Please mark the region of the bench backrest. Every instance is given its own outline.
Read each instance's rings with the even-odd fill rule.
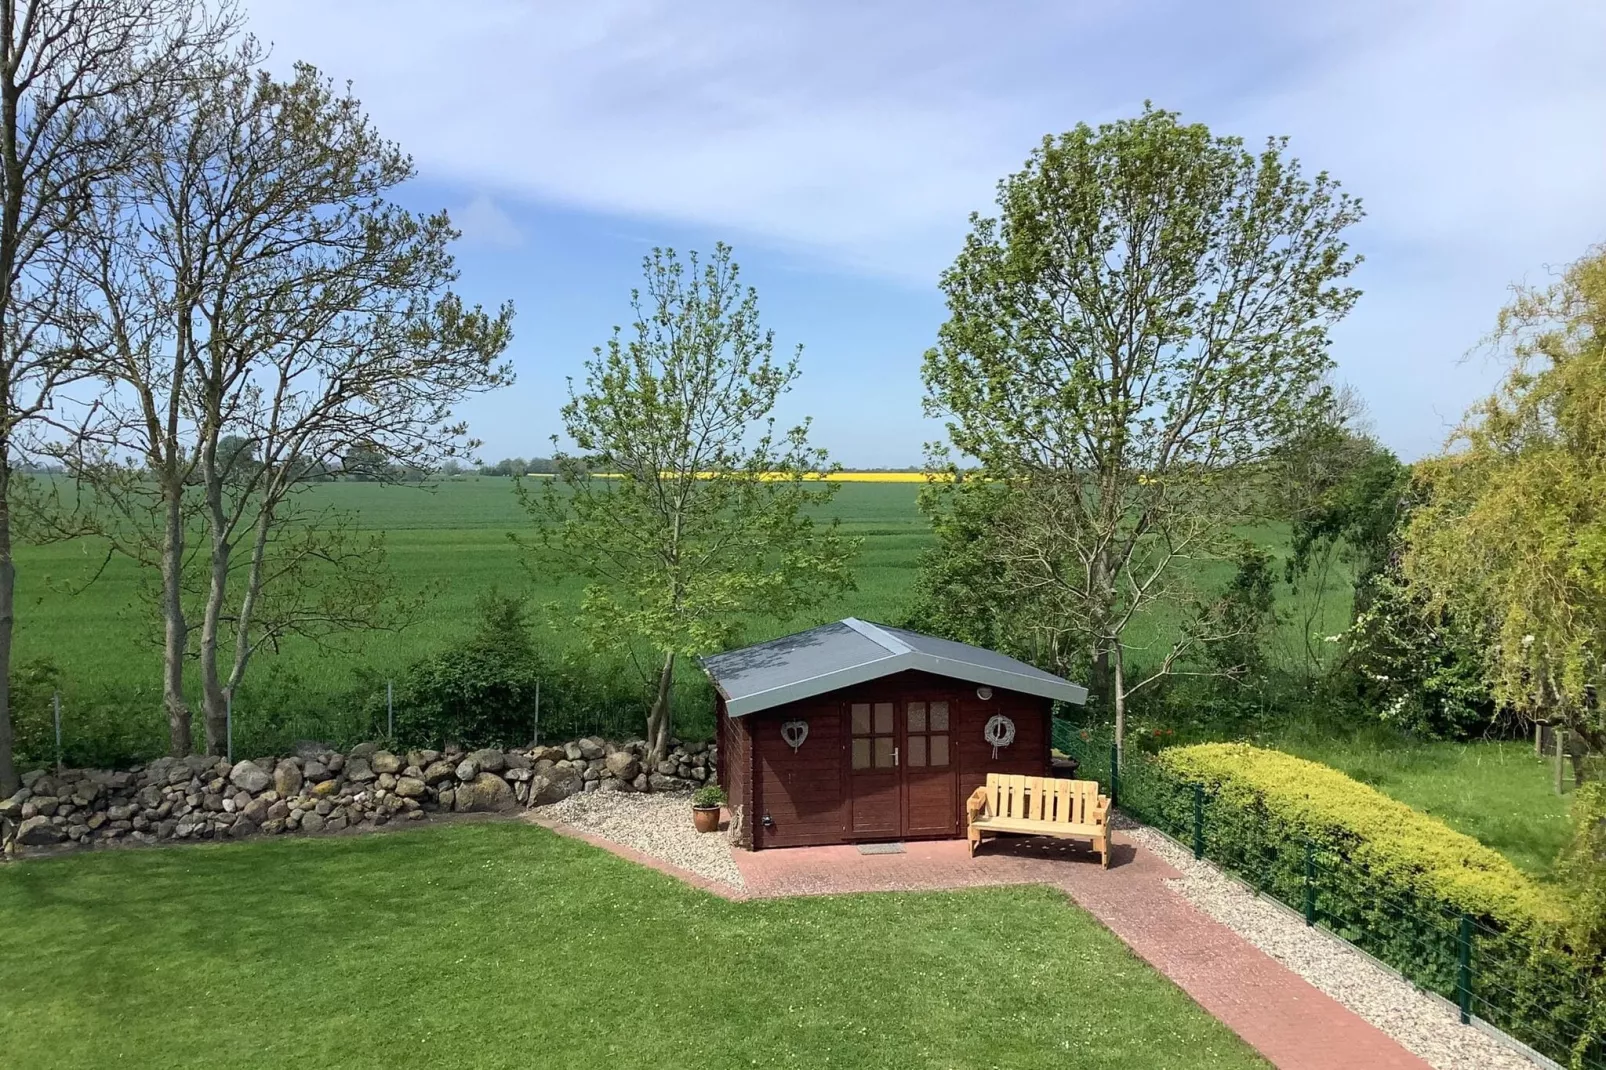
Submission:
[[[1067,824],[1090,824],[1099,799],[1098,782],[1034,777],[1021,775],[988,773],[986,785],[989,799],[989,812],[991,816]]]

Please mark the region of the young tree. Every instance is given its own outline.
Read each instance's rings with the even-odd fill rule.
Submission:
[[[1015,502],[992,544],[1008,575],[1086,649],[1095,666],[1093,684],[1114,706],[1118,740],[1123,733],[1127,698],[1215,636],[1203,619],[1161,654],[1153,676],[1129,681],[1127,627],[1152,604],[1188,605],[1190,562],[1230,552],[1230,528],[1254,510],[1254,479],[1273,447],[1327,404],[1328,326],[1350,309],[1358,293],[1342,283],[1355,265],[1341,233],[1361,216],[1360,206],[1323,173],[1308,180],[1277,138],[1258,154],[1167,112],[1147,108],[1140,117],[1045,139],[1021,171],[999,184],[997,219],[974,217],[962,252],[941,278],[950,314],[924,364],[928,413],[945,418],[954,449],[980,463],[980,476],[1007,484]]]
[[[33,424],[49,414],[58,388],[84,372],[82,353],[74,343],[74,294],[64,283],[60,264],[88,200],[101,182],[118,173],[140,142],[147,120],[129,101],[159,99],[164,90],[185,78],[194,58],[230,32],[234,16],[227,6],[210,13],[194,0],[0,0],[0,795],[10,794],[19,786],[13,761],[9,685],[15,601],[12,517],[13,469]]]
[[[773,335],[759,326],[756,291],[742,288],[728,247],[719,245],[705,266],[694,253],[684,266],[672,250],[656,250],[644,262],[646,293],[632,292],[633,337],[626,340],[618,329],[587,365],[586,385],[562,409],[564,428],[579,453],[556,452],[556,477],[518,492],[539,527],[540,541],[588,582],[576,625],[597,646],[649,651],[651,664],[636,663],[653,694],[647,719],[647,740],[654,762],[668,750],[672,726],[671,696],[677,657],[727,646],[745,616],[758,613],[783,620],[852,585],[849,565],[857,544],[840,536],[836,521],[818,526],[808,510],[830,502],[837,485],[820,479],[834,471],[825,451],[808,446],[807,422],[778,435],[772,410],[798,376],[798,356],[780,363],[773,356]]]
[[[1491,343],[1508,348],[1514,366],[1497,393],[1472,408],[1443,456],[1420,463],[1418,484],[1423,498],[1405,529],[1404,575],[1429,606],[1468,621],[1484,641],[1486,678],[1496,701],[1522,715],[1553,717],[1583,739],[1596,754],[1606,752],[1606,712],[1600,698],[1606,683],[1606,360],[1606,249],[1604,245],[1569,267],[1558,283],[1541,290],[1519,289],[1514,303],[1502,312]]]
[[[511,370],[499,362],[510,337],[511,308],[494,315],[466,306],[447,288],[456,275],[447,245],[456,236],[445,215],[415,216],[385,198],[414,173],[409,158],[375,131],[356,100],[305,64],[282,82],[260,71],[261,49],[250,40],[200,73],[118,190],[96,202],[97,224],[75,263],[96,296],[103,373],[113,387],[65,458],[91,487],[101,532],[134,557],[161,562],[165,692],[175,753],[189,748],[182,665],[192,646],[198,660],[208,751],[224,747],[227,703],[257,651],[293,634],[317,640],[382,625],[394,591],[379,541],[300,492],[330,469],[358,458],[369,479],[435,467],[471,446],[451,409],[462,397],[510,382]],[[188,545],[195,525],[206,532],[203,546]]]

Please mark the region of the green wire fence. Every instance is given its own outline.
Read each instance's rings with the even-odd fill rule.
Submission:
[[[1556,1062],[1582,1070],[1606,1070],[1606,1006],[1601,1005],[1606,986],[1602,962],[1584,962],[1565,950],[1427,898],[1352,861],[1339,849],[1314,843],[1276,820],[1258,801],[1245,804],[1216,796],[1206,786],[1182,780],[1150,755],[1129,744],[1119,765],[1110,732],[1054,721],[1054,748],[1078,761],[1078,777],[1104,783],[1118,810],[1156,829],[1304,917],[1307,925],[1322,927],[1400,973],[1408,981],[1455,1004],[1464,1024],[1476,1017]]]

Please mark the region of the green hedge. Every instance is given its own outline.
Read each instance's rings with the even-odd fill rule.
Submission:
[[[1248,745],[1217,743],[1171,748],[1150,756],[1128,748],[1118,782],[1118,808],[1190,845],[1197,829],[1206,856],[1298,911],[1312,907],[1319,923],[1393,967],[1419,986],[1456,1000],[1462,917],[1471,931],[1471,1012],[1562,1063],[1606,1069],[1606,987],[1600,955],[1577,940],[1568,903],[1555,889],[1535,882],[1483,844],[1327,766]],[[1061,748],[1084,760],[1084,767],[1108,775],[1108,749],[1098,737],[1062,731],[1056,738]]]

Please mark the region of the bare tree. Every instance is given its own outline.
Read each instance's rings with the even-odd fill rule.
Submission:
[[[376,133],[356,99],[304,64],[282,82],[260,71],[261,48],[249,40],[198,80],[116,197],[103,198],[77,263],[95,293],[109,392],[64,458],[93,492],[97,528],[135,558],[158,557],[163,574],[164,686],[175,752],[187,747],[189,713],[183,695],[184,658],[197,656],[209,752],[224,746],[226,703],[258,651],[294,634],[318,640],[379,624],[395,600],[380,541],[299,492],[354,451],[383,458],[382,471],[433,467],[473,446],[451,408],[464,396],[511,382],[511,370],[499,361],[510,337],[511,307],[492,314],[465,306],[448,288],[456,273],[447,246],[456,235],[444,213],[418,217],[386,199],[388,191],[414,174],[410,158]]]
[[[150,90],[183,80],[196,54],[230,33],[234,18],[229,7],[209,9],[193,0],[0,0],[0,795],[16,790],[9,694],[15,579],[11,506],[15,465],[33,425],[49,412],[57,389],[83,372],[82,352],[72,344],[74,300],[59,271],[65,245],[99,184],[120,172],[139,142],[145,123],[128,105],[136,86],[140,101],[158,99]]]

